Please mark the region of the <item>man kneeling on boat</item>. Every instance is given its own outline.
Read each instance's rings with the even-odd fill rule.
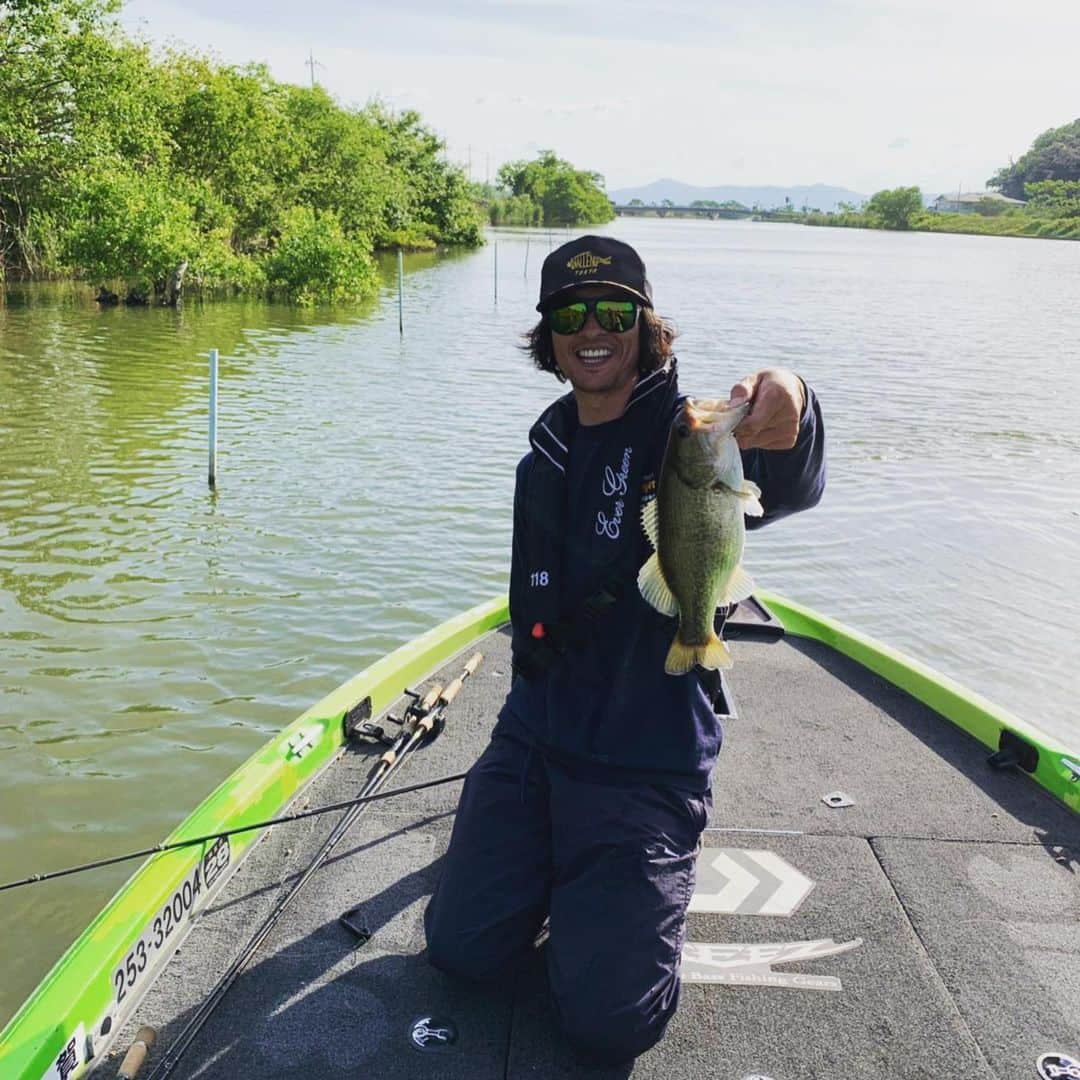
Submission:
[[[664,673],[674,621],[646,604],[635,583],[651,549],[640,523],[642,503],[654,496],[671,423],[686,397],[678,392],[672,327],[654,312],[644,264],[632,247],[607,237],[583,236],[552,252],[543,263],[538,322],[526,340],[535,364],[573,387],[545,411],[530,431],[531,450],[517,467],[509,602],[515,677],[490,741],[465,782],[443,871],[425,916],[429,959],[440,969],[469,979],[494,981],[509,972],[531,948],[546,918],[551,922],[545,957],[559,1019],[572,1043],[592,1060],[619,1064],[657,1043],[678,1003],[680,960],[700,838],[711,806],[710,780],[722,738],[706,672]],[[746,522],[753,528],[816,504],[824,486],[824,428],[815,395],[793,372],[768,368],[738,382],[730,396],[752,406],[737,432],[745,477],[759,487],[764,515]]]

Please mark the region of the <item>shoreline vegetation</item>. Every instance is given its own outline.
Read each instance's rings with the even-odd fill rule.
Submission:
[[[986,183],[994,192],[974,202],[970,212],[945,212],[927,207],[919,187],[901,187],[879,191],[861,206],[842,202],[836,211],[828,212],[807,206],[797,208],[791,205],[774,209],[701,201],[690,204],[689,210],[720,216],[746,217],[756,221],[797,223],[818,226],[1080,240],[1080,118],[1060,127],[1047,130],[1037,137],[1024,155],[998,170]],[[638,198],[621,208],[643,216],[683,216],[670,200],[647,206]]]
[[[941,212],[925,208],[919,187],[903,187],[879,191],[862,208],[841,204],[838,213],[823,213],[808,207],[787,209],[761,214],[761,220],[798,222],[809,225],[957,233],[984,235],[1080,240],[1080,119],[1039,134],[1025,154],[998,170],[986,183],[1003,199],[990,196],[980,199],[969,213]],[[1024,200],[1020,206],[1007,200]]]
[[[0,289],[5,282],[76,280],[95,290],[101,304],[176,304],[184,291],[283,297],[298,303],[352,301],[378,291],[375,251],[481,246],[485,219],[495,223],[592,225],[613,217],[599,174],[578,171],[547,150],[534,162],[509,163],[500,170],[497,185],[472,185],[461,168],[444,160],[444,144],[415,111],[395,112],[377,100],[362,107],[343,106],[316,84],[308,88],[275,81],[263,64],[235,66],[179,49],[156,50],[124,33],[116,19],[122,0],[33,0],[0,7]]]
[[[843,210],[831,213],[812,210],[785,210],[759,211],[753,215],[753,220],[768,222],[786,222],[816,226],[997,236],[1080,240],[1080,216],[1063,216],[1052,207],[1041,211],[1027,208],[1001,211],[988,199],[989,209],[966,213],[944,212],[922,208],[919,194],[920,208],[903,219],[903,223],[890,223],[873,209]],[[1080,184],[1073,184],[1078,190],[1080,196]],[[888,191],[877,194],[893,194]]]

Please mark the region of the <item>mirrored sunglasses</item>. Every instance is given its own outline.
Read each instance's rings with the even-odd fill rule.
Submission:
[[[548,313],[549,324],[554,332],[563,335],[576,333],[584,326],[590,311],[594,314],[600,328],[609,332],[622,333],[631,329],[636,323],[639,305],[632,301],[626,300],[598,299],[599,300],[577,301],[551,309]]]

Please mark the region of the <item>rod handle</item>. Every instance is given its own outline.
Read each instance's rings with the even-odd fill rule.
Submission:
[[[464,673],[452,681],[443,692],[441,698],[441,703],[448,705],[454,700],[460,690],[465,679],[475,672],[483,658],[480,652],[473,655],[466,664]]]
[[[436,683],[431,688],[416,708],[425,713],[429,712],[434,707],[443,691],[442,684]]]
[[[141,1026],[138,1031],[121,1064],[117,1076],[118,1080],[133,1080],[145,1061],[150,1048],[154,1045],[156,1038],[156,1030],[149,1026]]]

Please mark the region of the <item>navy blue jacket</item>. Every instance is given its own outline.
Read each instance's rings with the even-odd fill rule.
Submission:
[[[535,744],[561,761],[610,783],[663,783],[697,792],[705,791],[722,741],[721,727],[698,669],[680,677],[665,674],[664,663],[678,623],[647,605],[636,587],[636,572],[652,551],[640,523],[641,502],[654,496],[670,425],[682,401],[674,368],[640,380],[622,417],[606,424],[580,427],[572,393],[552,403],[529,433],[533,449],[517,466],[509,607],[516,665],[535,652],[535,635],[563,620],[575,633],[545,670],[516,676],[500,716],[496,731]],[[764,517],[745,521],[750,530],[818,503],[825,483],[824,429],[817,398],[808,387],[796,445],[788,451],[743,451],[744,473],[761,488]],[[582,605],[606,588],[615,597],[590,619],[581,617]]]

